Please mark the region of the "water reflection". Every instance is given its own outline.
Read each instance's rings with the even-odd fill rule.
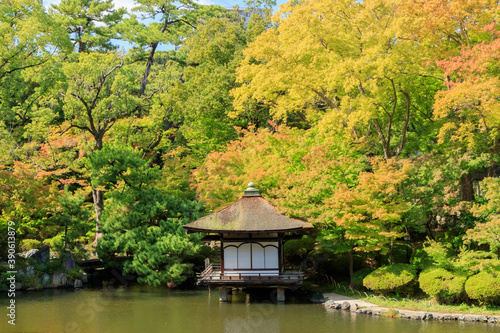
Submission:
[[[273,304],[270,293],[249,299],[244,295],[234,293],[234,303],[219,303],[217,291],[213,290],[209,296],[208,291],[172,291],[167,289],[138,287],[130,288],[72,291],[68,290],[52,290],[16,293],[16,327],[9,326],[6,319],[0,320],[0,332],[83,332],[87,333],[170,332],[236,332],[337,332],[402,333],[411,332],[440,333],[447,332],[470,333],[489,333],[500,331],[500,324],[452,322],[418,321],[376,317],[335,310],[325,310],[320,305],[303,303],[289,304]],[[0,299],[0,308],[5,310],[9,299],[4,294]]]
[[[278,319],[274,318],[266,318],[260,313],[256,312],[252,312],[250,316],[244,317],[226,318],[224,321],[224,332],[230,333],[251,332],[273,333],[277,332],[281,332],[280,327],[280,323]]]

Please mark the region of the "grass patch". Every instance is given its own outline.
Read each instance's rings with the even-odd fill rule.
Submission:
[[[490,315],[500,316],[500,307],[496,306],[481,306],[469,305],[464,303],[455,305],[445,305],[439,304],[431,298],[404,298],[397,296],[379,296],[375,295],[369,291],[363,291],[351,288],[346,285],[340,284],[326,286],[321,292],[331,292],[358,299],[383,307],[395,309],[399,309],[419,311],[459,314]]]

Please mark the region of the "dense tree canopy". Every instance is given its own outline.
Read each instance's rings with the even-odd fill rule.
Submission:
[[[96,253],[110,266],[116,265],[116,257],[125,258],[121,267],[146,284],[180,284],[193,270],[193,262],[200,250],[199,238],[184,234],[181,225],[237,199],[248,182],[254,181],[265,198],[286,214],[315,223],[315,250],[347,257],[351,276],[358,267],[410,262],[420,269],[442,269],[423,277],[444,276],[457,272],[465,276],[478,273],[500,254],[499,232],[500,92],[500,30],[498,1],[490,0],[332,0],[288,1],[271,17],[272,0],[248,0],[245,19],[235,10],[197,4],[193,1],[137,0],[131,12],[113,6],[112,0],[65,0],[46,9],[41,1],[13,0],[0,2],[0,227],[5,229],[9,220],[16,224],[20,252],[48,244],[59,253],[70,250],[86,257]],[[467,258],[474,258],[475,269],[463,268]],[[5,233],[0,233],[0,250],[6,246]],[[116,39],[129,46],[119,50]]]

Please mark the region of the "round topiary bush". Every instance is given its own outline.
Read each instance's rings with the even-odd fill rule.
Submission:
[[[396,293],[403,295],[410,295],[414,293],[417,278],[416,270],[411,264],[395,264],[383,267],[377,269],[368,275],[363,280],[363,285],[367,288],[379,293],[385,294]]]
[[[500,305],[500,272],[495,270],[491,271],[483,271],[476,275],[472,276],[466,281],[465,286],[465,290],[467,294],[471,299],[479,301],[481,304]]]
[[[440,303],[445,304],[449,304],[464,300],[466,296],[464,286],[468,277],[457,275],[442,268],[431,268],[423,271],[420,275],[418,280],[421,289],[428,295],[435,298]]]

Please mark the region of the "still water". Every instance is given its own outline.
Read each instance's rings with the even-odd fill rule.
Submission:
[[[198,291],[172,291],[167,289],[136,287],[130,288],[90,290],[51,290],[16,293],[16,326],[8,325],[7,309],[8,301],[4,294],[0,299],[1,313],[0,332],[87,332],[91,333],[164,332],[304,332],[411,333],[415,332],[436,333],[440,332],[453,333],[457,332],[478,333],[500,332],[500,324],[452,322],[428,322],[358,315],[338,310],[325,310],[321,305],[302,303],[273,304],[263,299],[248,302],[218,303],[218,292]]]

